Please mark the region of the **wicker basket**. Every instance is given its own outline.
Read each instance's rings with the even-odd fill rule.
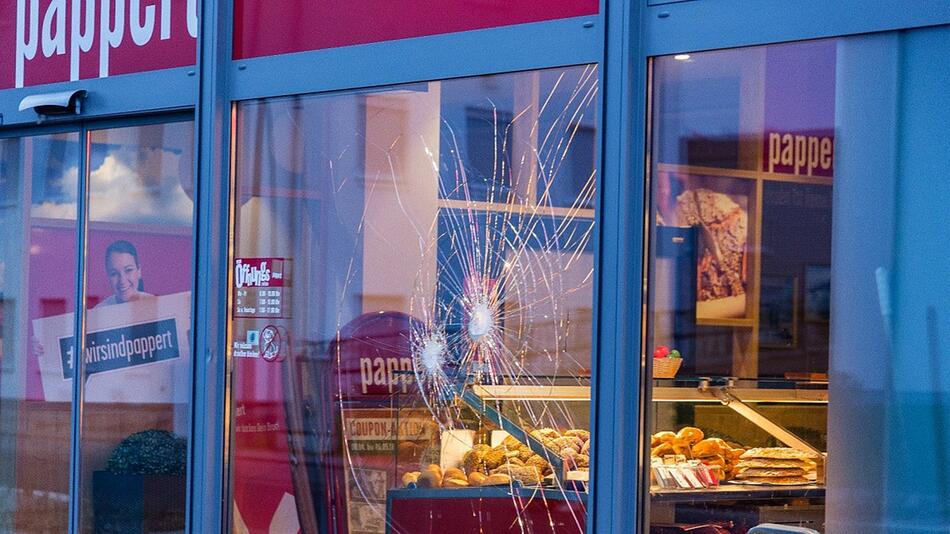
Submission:
[[[653,358],[653,378],[674,378],[682,363],[682,358]]]

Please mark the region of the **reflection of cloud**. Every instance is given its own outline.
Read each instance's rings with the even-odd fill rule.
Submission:
[[[91,173],[90,219],[94,221],[164,224],[191,226],[193,203],[182,189],[179,176],[181,155],[157,148],[136,150],[127,148],[114,151],[106,156],[100,166]],[[128,160],[134,161],[133,165],[127,164]]]
[[[78,166],[71,166],[64,171],[62,176],[52,181],[52,186],[62,192],[62,197],[70,200],[66,201],[45,200],[41,203],[32,205],[31,214],[34,217],[76,220],[77,209],[76,200],[78,193]]]
[[[180,178],[183,155],[158,148],[137,148],[121,147],[112,150],[106,155],[100,166],[91,172],[90,219],[96,221],[188,226],[192,224],[193,201],[183,191]],[[37,217],[75,219],[77,210],[75,201],[78,183],[78,168],[70,167],[56,182],[66,198],[73,199],[69,202],[45,201],[32,207],[32,216]]]

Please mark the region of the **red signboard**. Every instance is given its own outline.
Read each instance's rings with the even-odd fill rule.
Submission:
[[[599,0],[442,0],[435,2],[428,0],[364,0],[356,2],[343,0],[325,0],[317,2],[276,2],[269,0],[236,0],[234,6],[234,59],[241,59],[378,42],[431,35],[598,14]]]
[[[398,312],[378,312],[359,316],[342,328],[330,348],[330,357],[338,365],[339,392],[341,401],[363,401],[389,398],[398,393],[406,394],[414,382],[413,367],[410,345],[410,334],[414,320],[408,315]]]
[[[198,0],[0,0],[0,89],[30,86],[193,65],[196,57],[197,15]]]
[[[289,318],[290,307],[290,280],[291,260],[284,258],[239,258],[235,260],[234,281],[235,301],[234,318]]]
[[[770,46],[766,51],[765,100],[762,170],[772,173],[829,177],[833,176],[835,124],[835,73],[837,61],[837,45],[835,41],[824,40],[812,42]]]

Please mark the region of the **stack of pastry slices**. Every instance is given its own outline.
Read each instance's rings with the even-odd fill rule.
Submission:
[[[742,454],[736,467],[736,480],[742,483],[750,483],[776,485],[797,485],[814,483],[816,479],[817,462],[820,458],[816,454],[791,448],[779,447],[770,447],[766,448],[752,448]]]

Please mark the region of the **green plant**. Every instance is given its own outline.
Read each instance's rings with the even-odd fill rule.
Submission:
[[[187,451],[187,440],[165,430],[151,429],[132,434],[125,438],[113,451],[107,463],[106,470],[114,474],[185,474]]]

